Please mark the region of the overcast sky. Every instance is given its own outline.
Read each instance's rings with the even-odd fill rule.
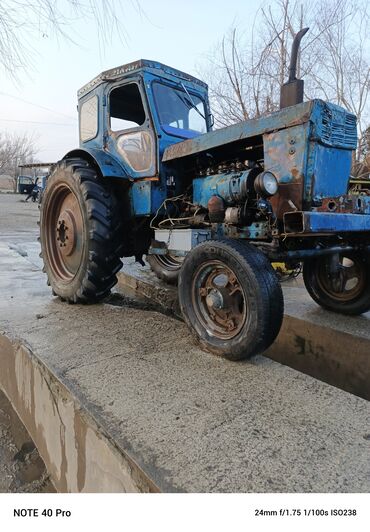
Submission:
[[[37,137],[40,150],[37,156],[43,162],[59,160],[68,150],[78,146],[77,105],[76,91],[101,71],[142,58],[157,60],[196,76],[196,67],[233,23],[237,23],[242,29],[247,31],[260,4],[260,0],[166,0],[140,0],[141,14],[134,2],[127,0],[123,3],[124,13],[120,15],[125,31],[125,39],[115,36],[103,48],[97,37],[95,24],[91,21],[76,20],[71,27],[73,38],[78,41],[78,45],[39,34],[29,36],[35,52],[34,65],[27,74],[22,74],[19,83],[2,77],[0,84],[0,131],[33,133]],[[46,110],[34,105],[50,108]]]

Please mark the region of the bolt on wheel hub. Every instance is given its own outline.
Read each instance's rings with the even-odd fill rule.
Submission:
[[[57,240],[60,248],[60,252],[64,255],[68,256],[72,254],[74,250],[76,241],[75,223],[72,211],[64,210],[60,215],[57,224],[56,230],[57,236]]]

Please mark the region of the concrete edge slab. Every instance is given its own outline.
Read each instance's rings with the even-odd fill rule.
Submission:
[[[27,345],[0,333],[0,362],[2,370],[0,374],[0,387],[8,399],[33,440],[46,466],[56,490],[60,492],[155,492],[161,491],[155,484],[123,449],[119,448],[88,412],[82,408],[78,401]]]
[[[285,312],[282,327],[278,337],[270,348],[263,354],[267,357],[341,389],[359,396],[370,401],[370,339],[336,329],[310,321],[306,315],[299,317],[290,315]],[[172,313],[181,319],[181,314],[175,289],[149,280],[140,278],[128,272],[122,271],[118,275],[118,288],[123,292],[128,291],[147,298],[157,303],[163,307],[164,311]]]

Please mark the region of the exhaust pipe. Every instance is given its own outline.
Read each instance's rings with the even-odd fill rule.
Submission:
[[[310,28],[302,28],[296,35],[293,41],[292,46],[288,81],[282,85],[280,95],[280,109],[298,104],[303,102],[303,97],[304,81],[296,78],[297,63],[300,41]]]

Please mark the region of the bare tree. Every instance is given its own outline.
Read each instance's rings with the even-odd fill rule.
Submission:
[[[124,30],[120,18],[125,2],[118,0],[106,0],[102,1],[96,0],[1,0],[0,5],[0,66],[8,76],[16,78],[19,71],[27,69],[32,62],[35,52],[33,44],[37,38],[53,37],[67,39],[76,42],[72,32],[72,23],[77,19],[92,20],[96,23],[97,33],[97,38],[102,45],[115,33],[125,38]],[[134,0],[133,4],[140,12],[140,6],[138,0]]]
[[[369,21],[369,15],[367,5],[360,2],[343,2],[338,3],[330,9],[325,9],[321,5],[317,18],[317,26],[321,32],[320,43],[320,49],[316,52],[320,69],[316,63],[310,72],[311,93],[322,95],[328,100],[344,107],[357,116],[359,136],[359,147],[362,143],[362,137],[369,124],[370,118],[369,100],[370,86]],[[335,24],[329,24],[333,17],[338,22]],[[358,157],[362,154],[359,148]]]
[[[358,146],[359,155],[357,159],[352,166],[351,174],[355,177],[360,178],[368,178],[370,175],[370,125],[362,134],[359,140],[359,148]]]
[[[221,43],[211,53],[208,58],[208,70],[204,72],[206,78],[212,79],[210,86],[210,93],[213,100],[217,125],[221,126],[251,118],[250,108],[248,98],[251,89],[249,85],[250,81],[250,76],[245,64],[244,59],[240,53],[243,49],[243,44],[237,36],[236,29],[232,29],[223,39]]]
[[[203,70],[210,86],[210,92],[217,126],[222,126],[246,119],[260,116],[278,109],[281,84],[287,79],[290,59],[290,49],[292,40],[301,27],[310,26],[310,32],[303,42],[298,64],[298,75],[305,78],[305,94],[307,98],[320,98],[342,105],[358,117],[360,139],[369,124],[370,59],[369,32],[369,12],[368,3],[362,0],[313,0],[310,4],[292,0],[274,0],[270,5],[266,4],[261,7],[256,16],[249,40],[243,39],[234,28],[224,37],[219,47],[214,50],[208,58],[208,69]]]
[[[289,46],[291,39],[302,26],[303,20],[302,10],[298,10],[295,4],[292,9],[291,0],[275,0],[273,7],[265,6],[260,9],[251,28],[249,40],[239,34],[235,28],[231,29],[223,39],[221,45],[208,56],[209,67],[205,71],[205,77],[209,80],[210,90],[217,125],[227,125],[243,119],[258,117],[277,109],[279,100],[279,89],[286,76],[289,60]]]
[[[17,179],[19,172],[18,166],[21,164],[25,164],[34,162],[34,157],[38,150],[38,149],[35,137],[24,134],[19,135],[13,134],[0,134],[0,174],[10,175],[13,181],[14,191],[16,191],[17,183]]]

